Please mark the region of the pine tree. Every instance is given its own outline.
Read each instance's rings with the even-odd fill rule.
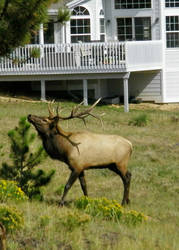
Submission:
[[[49,6],[54,3],[55,3],[61,0],[0,0],[0,57],[5,56],[9,56],[12,51],[16,48],[24,45],[30,43],[30,39],[38,30],[41,23],[48,23],[48,15],[47,11]],[[69,11],[63,11],[59,13],[57,18],[59,22],[63,23],[64,21],[68,20],[67,16],[69,16]]]
[[[19,122],[19,126],[14,129],[9,131],[8,135],[10,139],[11,145],[10,159],[12,160],[12,166],[7,163],[2,163],[2,167],[0,170],[0,177],[3,179],[13,180],[17,182],[17,184],[25,193],[30,199],[35,197],[41,200],[43,199],[43,195],[41,191],[41,187],[47,185],[50,181],[55,172],[56,171],[52,170],[48,173],[41,169],[34,171],[35,167],[46,158],[46,154],[42,146],[38,147],[35,152],[30,152],[30,145],[34,142],[36,135],[31,133],[30,132],[30,124],[26,121],[26,117],[22,117]]]

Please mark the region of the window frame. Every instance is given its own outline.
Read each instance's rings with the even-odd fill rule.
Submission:
[[[90,42],[91,38],[91,21],[90,14],[89,10],[82,6],[78,6],[72,10],[72,13],[77,9],[83,8],[83,11],[89,14],[85,15],[80,13],[75,15],[71,15],[70,22],[70,33],[71,43],[76,43],[80,41],[85,42],[86,42],[85,39],[87,39],[87,42]],[[89,20],[89,32],[85,32],[79,33],[77,32],[80,30],[80,26],[84,31],[88,26],[87,24],[85,27],[85,20]],[[72,26],[72,24],[73,20],[75,20],[77,24],[79,20],[82,20],[83,24],[82,26],[76,25],[77,26]],[[76,29],[77,33],[72,33],[72,28]],[[83,39],[78,39],[78,37],[80,37]],[[76,39],[76,41],[73,41],[73,39]]]
[[[166,25],[166,48],[169,49],[179,49],[179,14],[178,16],[174,15],[176,16],[171,15],[173,16],[166,16],[166,20],[165,19]],[[171,38],[173,34],[173,38],[176,34],[178,37],[177,39],[172,39],[174,40],[167,38],[170,36]],[[169,22],[170,20],[172,21],[172,19],[176,21],[176,19],[178,19],[177,22]],[[173,44],[175,46],[172,46],[172,42]],[[176,47],[176,43],[178,43],[177,45]],[[168,18],[169,21],[167,21]],[[170,47],[169,45],[170,42]],[[177,30],[176,28],[177,26]]]
[[[179,0],[173,0],[173,2],[170,1],[172,0],[165,0],[165,7],[168,8],[179,8],[179,4]],[[173,5],[173,6],[170,5],[174,4]],[[168,3],[168,7],[167,5]],[[177,4],[178,6],[176,6]]]
[[[100,40],[101,42],[105,42],[106,40],[106,27],[105,20],[104,11],[102,8],[99,13],[99,26]]]
[[[55,42],[55,30],[54,21],[52,18],[46,25],[46,27],[44,29],[44,44],[54,44]]]
[[[122,42],[123,41],[151,41],[152,39],[152,17],[150,16],[141,16],[137,17],[118,17],[116,20],[117,26],[117,34],[118,40]],[[143,18],[149,19],[150,22],[149,33],[150,31],[149,36],[150,39],[137,40],[136,37],[137,33],[136,35],[136,19],[143,19],[141,18],[145,19]],[[120,40],[119,37],[119,31],[118,31],[120,28],[118,25],[118,19],[126,19],[124,20],[128,19],[131,19],[131,25],[130,25],[127,27],[131,29],[131,38],[126,40],[127,36],[125,32],[123,35],[125,38],[125,40]],[[124,23],[124,27],[126,31],[126,27]],[[143,38],[144,36],[144,31],[143,33]],[[128,37],[130,34],[129,32]]]
[[[144,1],[138,0],[133,0],[133,1],[131,0],[131,2],[130,4],[128,0],[122,0],[126,2],[124,3],[123,4],[119,2],[119,3],[116,2],[118,1],[122,1],[120,0],[114,0],[114,9],[119,10],[117,9],[128,10],[145,9],[152,9],[152,2],[154,1],[150,0],[145,0],[146,2],[150,2],[149,5],[150,3],[150,7],[133,7],[138,4],[138,5],[142,5],[142,4],[146,5],[148,3],[144,3]],[[128,4],[128,6],[131,5],[131,7],[129,7],[131,8],[127,7]],[[125,8],[121,6],[125,6],[126,5],[126,7]],[[133,2],[136,1],[136,3]],[[118,8],[117,6],[118,5]]]

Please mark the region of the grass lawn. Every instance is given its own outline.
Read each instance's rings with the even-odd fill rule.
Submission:
[[[47,170],[52,168],[56,170],[55,175],[50,184],[43,189],[45,201],[41,202],[35,201],[12,204],[24,213],[24,227],[20,230],[7,235],[7,243],[8,249],[18,250],[25,249],[45,249],[51,250],[62,249],[66,250],[77,249],[89,249],[93,250],[108,249],[133,250],[138,249],[152,250],[156,249],[165,250],[170,250],[179,249],[179,136],[179,109],[167,111],[156,109],[146,108],[141,110],[133,106],[128,114],[123,112],[123,107],[103,106],[97,106],[94,111],[95,114],[103,114],[103,118],[104,128],[101,127],[100,122],[93,118],[87,118],[87,129],[95,132],[121,135],[131,141],[134,149],[128,168],[132,174],[132,178],[130,194],[131,204],[124,209],[129,210],[135,210],[148,216],[148,220],[140,224],[134,225],[113,220],[108,220],[98,216],[84,217],[87,216],[85,212],[76,208],[74,204],[75,200],[83,195],[78,181],[74,184],[67,196],[68,205],[64,207],[58,207],[57,203],[60,199],[61,193],[70,173],[70,171],[64,163],[50,159],[49,157],[37,167]],[[0,101],[0,145],[3,145],[1,161],[9,162],[9,152],[10,146],[9,139],[7,135],[8,131],[18,125],[19,118],[29,114],[42,115],[48,115],[47,104],[39,102],[10,102]],[[99,198],[103,197],[116,200],[120,203],[122,199],[123,187],[120,177],[108,170],[88,170],[86,175],[89,197],[94,198]],[[62,127],[69,131],[81,130],[86,129],[81,121],[76,119],[72,121],[62,123]],[[74,104],[69,102],[61,102],[64,114],[69,113]],[[145,121],[144,126],[138,126],[138,123],[134,123],[141,115]],[[40,139],[36,139],[36,144],[41,143]],[[33,127],[30,129],[35,132]]]

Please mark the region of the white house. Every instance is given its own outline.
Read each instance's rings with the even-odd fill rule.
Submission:
[[[38,37],[34,38],[33,44],[27,46],[23,48],[17,48],[12,55],[12,60],[5,58],[1,58],[0,65],[0,81],[22,81],[32,81],[32,86],[35,90],[38,86],[37,81],[41,81],[41,98],[45,99],[45,92],[46,88],[50,89],[65,90],[83,90],[83,97],[87,105],[88,95],[95,98],[102,97],[115,96],[124,97],[125,106],[125,110],[128,111],[128,97],[139,98],[145,101],[151,101],[163,103],[175,102],[179,102],[179,0],[75,0],[68,1],[67,5],[71,12],[71,18],[69,22],[63,25],[49,21],[48,28],[44,31],[42,24]],[[32,59],[20,64],[14,63],[13,58],[29,56],[33,47],[40,49],[40,58]],[[49,13],[52,21],[56,20],[59,5],[58,3],[51,6]]]

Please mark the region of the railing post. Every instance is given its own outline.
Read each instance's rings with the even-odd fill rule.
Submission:
[[[41,100],[44,101],[46,100],[46,94],[45,91],[46,93],[45,88],[45,80],[41,80]]]
[[[130,74],[130,72],[126,74],[123,79],[124,89],[124,112],[129,112],[129,101],[128,86],[128,82]]]
[[[43,24],[40,24],[39,35],[39,44],[44,44],[44,37]]]
[[[88,106],[88,83],[86,79],[83,79],[83,96],[84,106]]]

